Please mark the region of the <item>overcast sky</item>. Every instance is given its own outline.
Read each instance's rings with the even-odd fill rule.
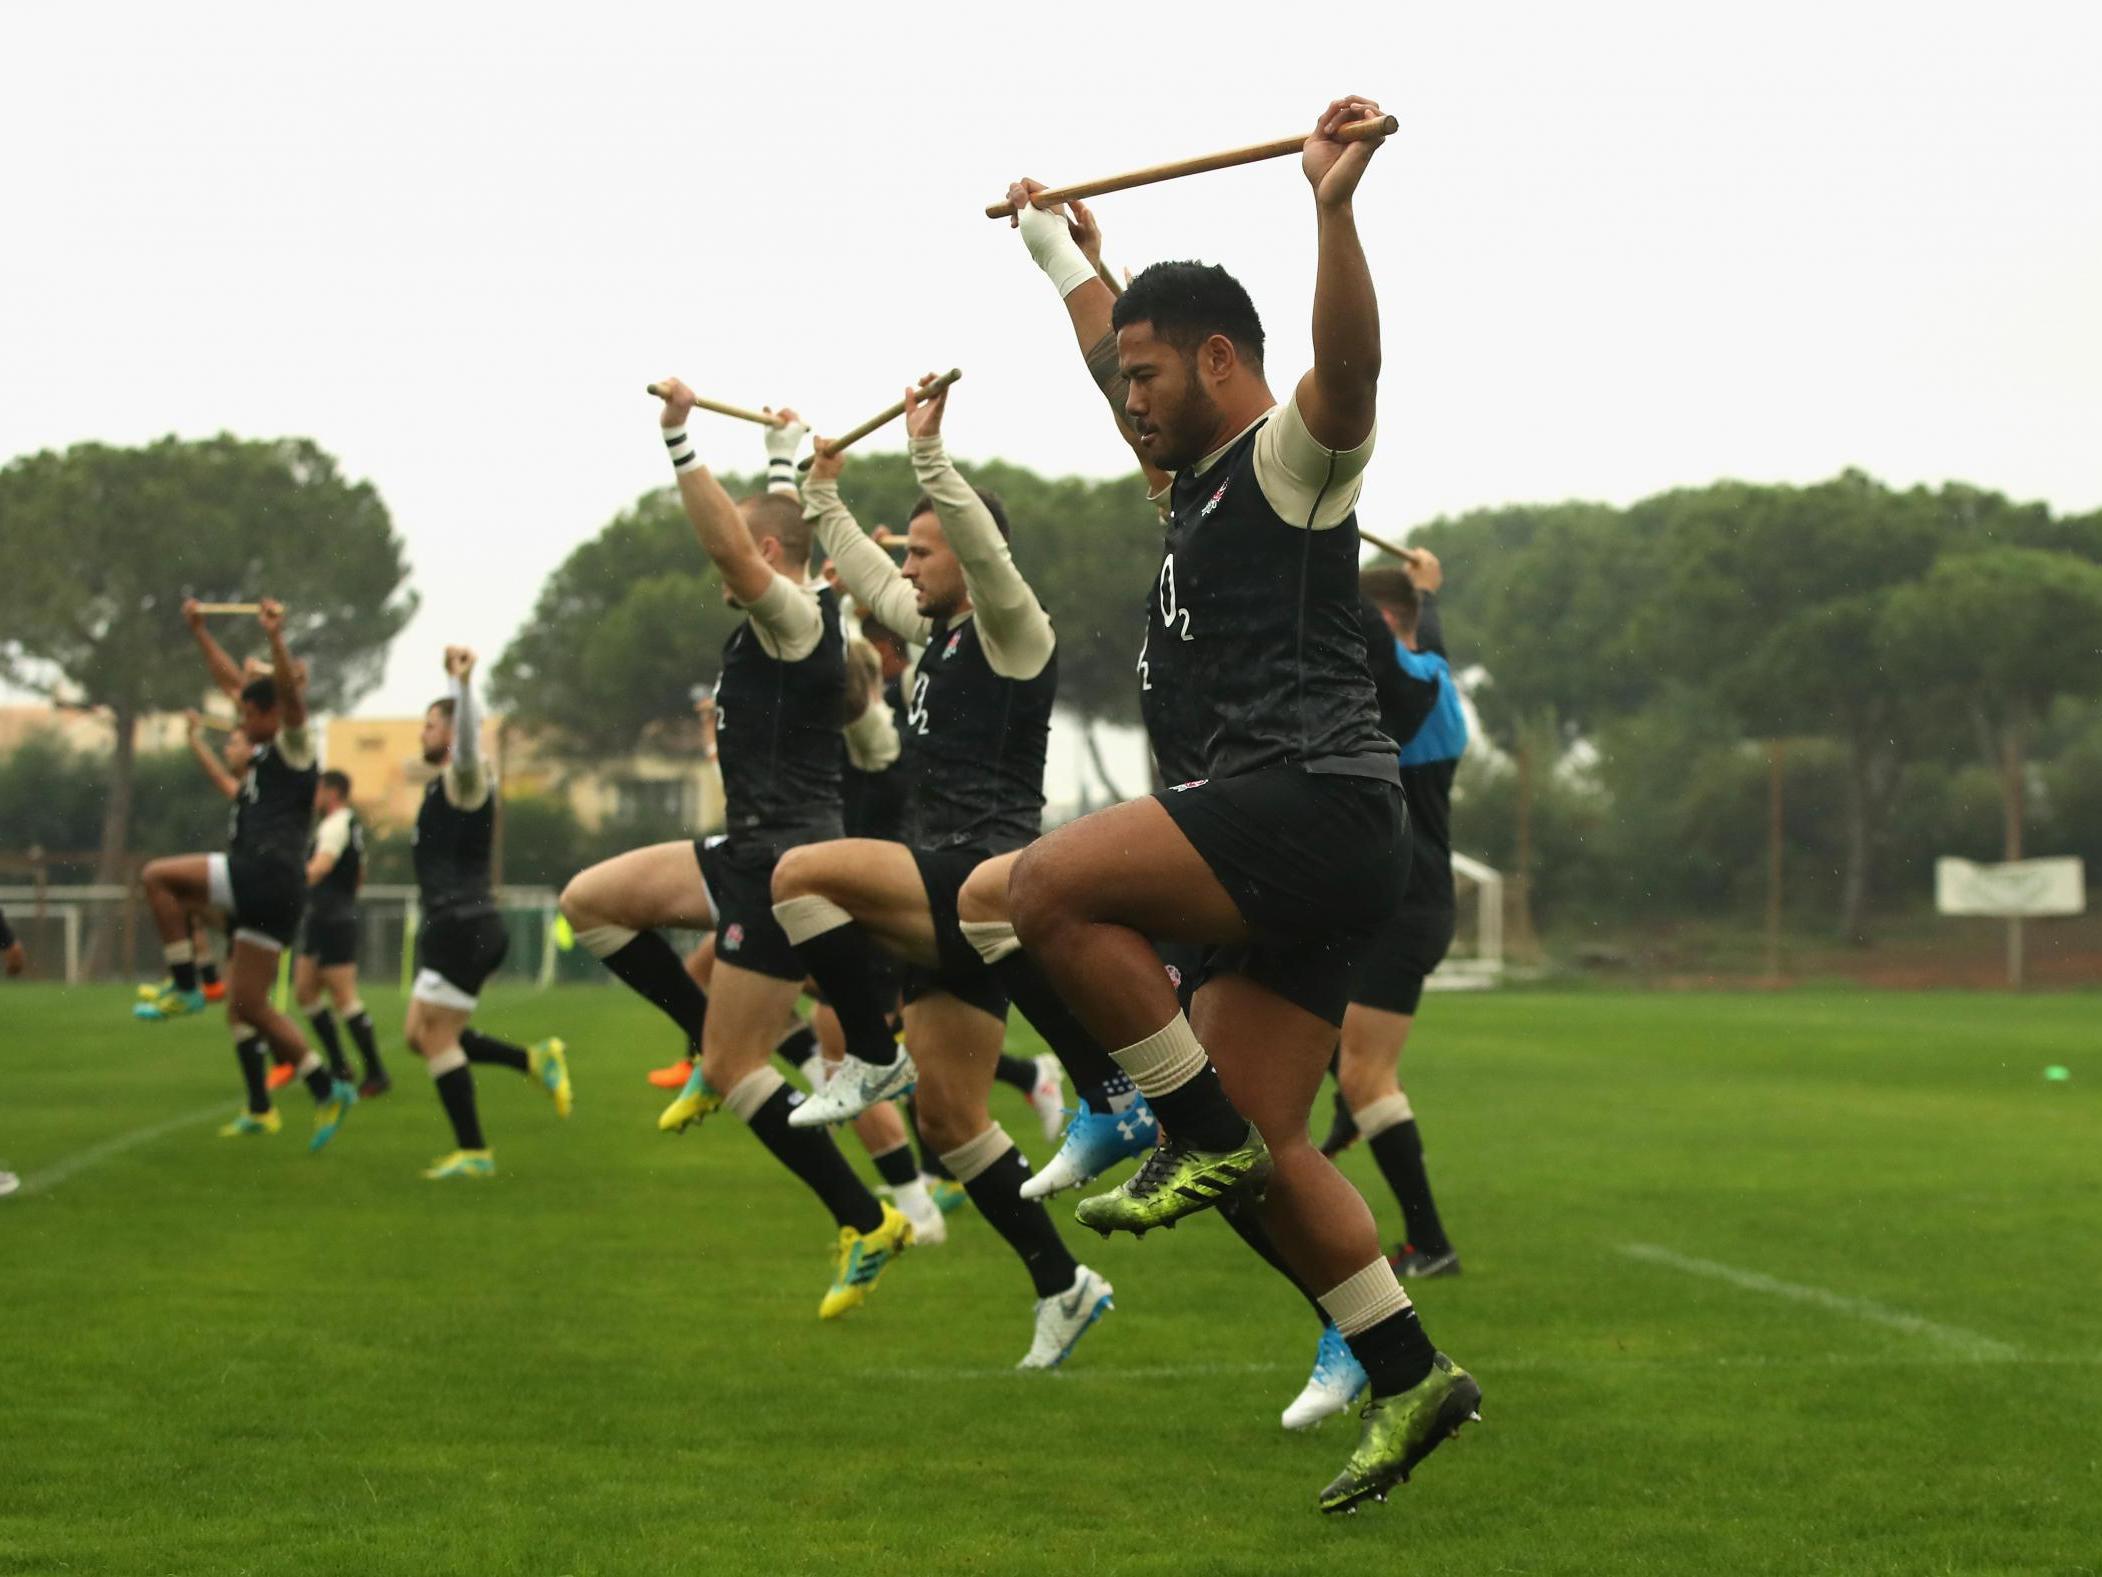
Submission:
[[[928,367],[966,369],[948,421],[954,450],[1066,473],[1119,474],[1127,460],[1079,366],[1057,301],[1009,231],[979,215],[1016,173],[1067,181],[1301,131],[1332,95],[1366,93],[1402,118],[1358,195],[1386,325],[1381,448],[1365,492],[1364,523],[1379,531],[1494,502],[1585,496],[1617,501],[1722,476],[1806,482],[1856,463],[1899,485],[1957,477],[2075,511],[2102,504],[2102,8],[2087,4],[1475,5],[816,6],[1,4],[0,458],[88,439],[134,443],[165,433],[310,434],[381,491],[407,544],[423,606],[365,712],[407,711],[427,700],[448,640],[497,654],[562,556],[667,472],[642,383],[669,371],[732,403],[792,402],[836,432]],[[1192,255],[1228,265],[1264,311],[1280,390],[1305,366],[1314,222],[1302,176],[1284,161],[1100,200],[1113,263]],[[704,421],[703,453],[726,469],[757,464],[756,429]]]

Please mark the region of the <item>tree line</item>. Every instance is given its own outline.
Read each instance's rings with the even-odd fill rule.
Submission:
[[[2076,853],[2102,863],[2102,513],[2068,517],[1964,484],[1898,490],[1854,471],[1808,487],[1721,482],[1615,506],[1577,502],[1499,507],[1430,522],[1409,535],[1444,560],[1447,635],[1486,736],[1462,770],[1456,815],[1459,845],[1513,873],[1543,921],[1757,911],[1765,888],[1767,811],[1779,757],[1788,873],[1798,913],[1864,939],[1877,909],[1923,901],[1934,854]],[[292,606],[321,707],[344,710],[377,683],[389,644],[416,607],[403,548],[378,494],[307,439],[218,439],[120,449],[91,443],[0,467],[0,676],[108,712],[116,725],[116,756],[86,772],[49,743],[0,763],[0,848],[97,846],[99,878],[115,879],[130,849],[216,841],[217,816],[181,761],[141,762],[132,744],[140,716],[195,703],[204,686],[177,611],[183,595],[240,598],[266,587]],[[669,487],[628,506],[559,564],[491,676],[496,701],[545,748],[578,765],[628,753],[663,729],[684,727],[734,619]],[[1160,536],[1137,479],[1050,478],[995,460],[964,469],[1007,501],[1017,558],[1061,628],[1061,700],[1089,725],[1136,721],[1135,659]],[[551,800],[513,805],[512,880],[551,881],[600,842]],[[863,525],[903,528],[918,488],[904,454],[855,455],[843,486]]]

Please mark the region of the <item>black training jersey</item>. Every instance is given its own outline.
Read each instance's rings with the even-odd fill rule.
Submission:
[[[903,735],[903,765],[910,775],[909,817],[914,845],[926,848],[981,848],[998,854],[1025,846],[1040,835],[1049,722],[1057,687],[1056,650],[1038,675],[1028,679],[1005,678],[992,670],[974,618],[955,623],[935,622],[916,670]]]
[[[345,813],[349,820],[348,840],[327,875],[308,889],[308,913],[325,918],[340,918],[353,913],[361,881],[364,838],[362,823],[355,812],[346,807]],[[318,836],[309,840],[307,857],[310,862],[318,847]]]
[[[1148,631],[1139,662],[1143,711],[1154,739],[1186,739],[1203,753],[1203,777],[1233,777],[1277,765],[1396,781],[1395,743],[1381,734],[1359,611],[1356,514],[1330,529],[1314,530],[1284,522],[1261,491],[1253,463],[1259,422],[1201,474],[1189,467],[1174,477],[1165,554],[1148,610]]]
[[[231,805],[228,854],[302,867],[319,776],[318,764],[310,760],[303,768],[288,763],[277,740],[256,745],[247,773]]]
[[[844,645],[837,596],[828,586],[817,591],[823,629],[818,645],[804,658],[788,662],[767,654],[749,619],[740,623],[724,645],[721,675],[716,689],[718,746],[726,799],[726,829],[733,836],[772,843],[779,849],[840,836],[843,756],[840,735],[846,692]]]
[[[493,786],[478,807],[462,810],[445,794],[445,773],[441,773],[428,784],[413,831],[413,859],[421,904],[426,916],[471,914],[495,908],[491,879],[496,800]]]
[[[1456,895],[1452,866],[1451,801],[1458,760],[1450,759],[1419,764],[1404,764],[1400,770],[1402,788],[1408,811],[1411,851],[1408,879],[1402,902],[1404,908],[1455,909]]]
[[[908,774],[898,760],[878,771],[863,771],[848,760],[843,765],[842,796],[844,836],[901,842],[907,835]],[[889,708],[901,737],[906,726],[901,678],[895,677],[884,682],[882,700]]]

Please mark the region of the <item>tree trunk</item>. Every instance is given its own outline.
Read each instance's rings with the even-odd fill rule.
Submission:
[[[1084,718],[1082,722],[1084,740],[1090,762],[1097,777],[1109,796],[1112,804],[1121,803],[1126,797],[1110,775],[1103,757],[1093,718]]]
[[[1779,984],[1782,970],[1782,937],[1785,822],[1784,809],[1785,745],[1779,739],[1768,742],[1770,777],[1768,844],[1768,880],[1766,926],[1766,977],[1771,983]]]
[[[1507,903],[1507,945],[1513,956],[1525,961],[1537,961],[1540,952],[1531,903],[1530,882],[1533,866],[1532,818],[1534,795],[1534,756],[1530,725],[1521,723],[1516,742],[1517,787],[1516,792],[1514,865]]]
[[[1873,838],[1872,833],[1871,745],[1857,733],[1849,737],[1849,761],[1845,810],[1845,859],[1843,868],[1839,926],[1840,939],[1853,945],[1866,946],[1869,940],[1866,914],[1870,882]]]
[[[127,702],[113,709],[114,745],[96,874],[97,883],[129,886],[131,875],[128,841],[135,778],[137,709]],[[86,978],[98,978],[109,970],[119,920],[134,899],[129,895],[122,903],[97,909],[89,941]],[[122,969],[128,972],[133,966],[132,959],[122,960]]]
[[[2008,862],[2023,858],[2025,808],[2024,757],[2024,720],[2019,710],[2011,708],[2003,731],[2002,744],[2003,856]],[[2024,984],[2024,944],[2023,921],[2015,916],[2007,921],[2007,954],[2009,985],[2018,989]]]

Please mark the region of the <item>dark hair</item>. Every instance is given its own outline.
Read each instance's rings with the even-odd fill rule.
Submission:
[[[1011,527],[1002,499],[995,493],[987,489],[973,486],[973,491],[992,517],[1003,541],[1011,541]],[[924,514],[937,513],[936,507],[931,497],[923,494],[913,504],[907,516],[908,523]]]
[[[433,702],[428,710],[435,710],[441,712],[449,722],[454,721],[456,710],[456,703],[452,697],[446,695]]]
[[[755,536],[773,536],[780,542],[784,554],[792,563],[806,565],[810,562],[813,533],[812,523],[804,518],[801,503],[792,495],[768,492],[747,496],[739,501],[739,508],[746,513],[748,526]]]
[[[261,710],[267,711],[275,708],[278,702],[277,691],[273,679],[268,676],[260,676],[251,680],[243,686],[240,692],[240,698]]]
[[[861,626],[862,637],[872,646],[882,650],[886,649],[901,659],[909,654],[909,642],[888,627],[879,623],[871,616],[864,616]]]
[[[1393,613],[1403,632],[1413,634],[1420,616],[1420,596],[1405,568],[1390,564],[1376,564],[1360,571],[1360,590],[1382,610]]]
[[[332,769],[322,773],[319,779],[320,785],[333,790],[346,800],[350,799],[352,784],[348,774],[340,770]]]
[[[1187,260],[1152,264],[1137,275],[1114,305],[1111,322],[1116,330],[1141,322],[1150,323],[1155,334],[1189,356],[1212,334],[1224,335],[1255,371],[1262,371],[1265,338],[1259,315],[1245,288],[1221,267]]]

